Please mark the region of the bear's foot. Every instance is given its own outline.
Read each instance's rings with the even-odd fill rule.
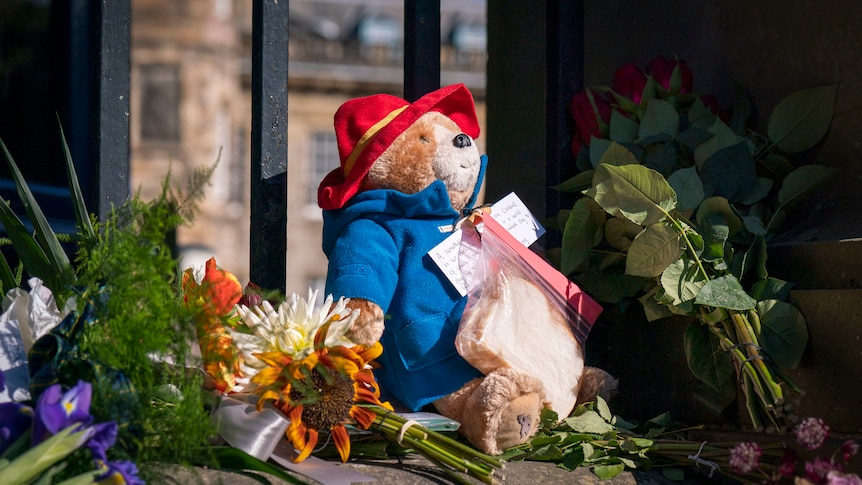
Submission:
[[[541,411],[545,404],[544,388],[539,380],[520,371],[510,368],[501,368],[483,377],[469,382],[457,391],[436,401],[435,406],[441,414],[460,422],[461,426],[459,430],[475,447],[486,453],[494,455],[499,454],[506,449],[526,442],[536,433],[539,424]]]
[[[496,434],[496,448],[501,451],[526,443],[536,433],[540,420],[540,414],[543,407],[541,396],[534,392],[517,397],[504,408],[501,413],[499,427]]]

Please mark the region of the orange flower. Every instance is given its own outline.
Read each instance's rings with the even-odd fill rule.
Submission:
[[[187,305],[199,310],[196,315],[196,329],[205,371],[214,379],[216,389],[222,392],[229,392],[236,384],[236,377],[241,375],[239,357],[232,338],[226,329],[224,323],[242,296],[242,286],[234,275],[217,267],[215,258],[210,258],[206,263],[202,277],[199,282],[192,269],[185,270],[182,279],[184,298]]]
[[[382,354],[382,346],[379,342],[371,346],[341,346],[327,347],[323,345],[329,326],[327,321],[315,334],[315,351],[300,361],[279,360],[272,352],[255,355],[270,366],[260,372],[251,380],[261,386],[256,392],[260,397],[257,405],[261,408],[266,400],[275,400],[277,407],[291,420],[286,436],[300,453],[293,460],[298,463],[308,457],[318,442],[320,432],[329,431],[342,461],[346,461],[350,453],[350,439],[345,425],[352,420],[360,429],[368,429],[377,414],[357,404],[377,404],[392,410],[390,403],[381,403],[369,362]]]

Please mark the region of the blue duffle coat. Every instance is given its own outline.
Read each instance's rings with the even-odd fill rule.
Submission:
[[[382,366],[374,372],[383,391],[413,411],[458,389],[469,380],[483,375],[457,354],[454,341],[467,298],[461,296],[428,255],[429,251],[452,233],[446,231],[462,216],[452,206],[444,183],[438,180],[419,193],[409,194],[387,189],[371,190],[354,195],[342,209],[323,211],[323,249],[329,260],[325,292],[335,297],[362,298],[378,304],[386,312],[385,329],[381,340],[384,354],[377,360]],[[484,175],[487,160],[483,155],[480,173],[469,206],[474,204]]]

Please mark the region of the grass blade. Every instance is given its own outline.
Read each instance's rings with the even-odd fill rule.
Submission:
[[[0,222],[5,228],[8,236],[19,258],[30,275],[38,277],[43,280],[48,287],[57,294],[59,281],[59,275],[55,272],[45,253],[14,212],[6,201],[0,198]]]
[[[58,116],[58,121],[63,149],[67,167],[67,175],[74,209],[78,227],[86,238],[90,238],[94,237],[94,231],[82,194],[78,179],[72,159],[70,151],[62,126]]]
[[[0,139],[0,147],[5,155],[20,198],[33,225],[37,240],[42,243],[44,252],[62,284],[74,284],[75,275],[71,265],[69,259],[39,206],[5,144]],[[57,292],[64,289],[55,287],[51,289]]]

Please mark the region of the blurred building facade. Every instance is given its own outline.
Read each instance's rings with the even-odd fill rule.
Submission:
[[[132,190],[147,198],[157,194],[169,169],[174,185],[182,186],[191,170],[218,162],[199,215],[192,225],[179,229],[176,239],[185,265],[197,265],[214,255],[220,266],[235,273],[243,284],[248,281],[249,249],[251,14],[252,0],[132,0],[130,124]],[[321,289],[326,271],[326,259],[321,250],[321,213],[316,204],[316,187],[325,174],[339,164],[332,119],[339,105],[350,98],[378,93],[402,95],[403,2],[399,0],[374,0],[359,2],[346,0],[290,1],[288,105],[288,162],[287,291],[304,295],[309,287]],[[465,83],[475,96],[480,123],[484,127],[486,36],[484,0],[441,1],[441,84]]]

